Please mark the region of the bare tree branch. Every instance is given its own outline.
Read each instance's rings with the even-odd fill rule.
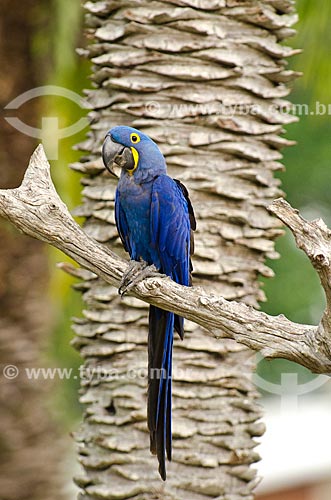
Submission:
[[[288,226],[295,236],[298,247],[305,251],[319,275],[327,297],[327,307],[318,327],[291,322],[282,315],[273,317],[246,305],[208,294],[200,288],[189,288],[181,286],[163,276],[147,279],[132,290],[132,295],[149,303],[174,312],[211,330],[219,338],[231,338],[270,358],[281,357],[298,363],[317,373],[331,373],[330,312],[331,295],[330,288],[330,271],[331,233],[322,220],[308,222],[283,199],[277,199],[269,209]],[[25,233],[55,246],[83,266],[114,286],[118,286],[128,263],[89,237],[74,220],[55,190],[50,174],[50,167],[41,144],[32,156],[22,184],[19,188],[8,190],[0,190],[0,214],[9,220],[19,229]]]

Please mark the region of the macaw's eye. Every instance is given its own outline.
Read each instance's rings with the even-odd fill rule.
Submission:
[[[133,132],[130,136],[130,138],[132,143],[136,143],[140,142],[140,138],[138,134],[134,133]]]

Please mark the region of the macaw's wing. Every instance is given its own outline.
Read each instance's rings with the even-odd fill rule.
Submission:
[[[175,281],[180,284],[188,286],[190,281],[191,228],[190,217],[195,229],[195,221],[192,206],[188,199],[187,190],[179,181],[175,181],[166,175],[161,175],[154,181],[152,193],[151,206],[151,245],[158,254],[161,265],[160,271],[168,275]]]
[[[154,180],[152,191],[150,219],[151,220],[150,235],[151,252],[154,256],[154,261],[161,264],[160,271],[166,274],[178,283],[188,286],[190,282],[190,250],[191,246],[190,237],[191,229],[189,204],[186,198],[187,191],[183,186],[164,174]],[[151,446],[151,451],[158,456],[160,473],[162,478],[166,478],[165,463],[165,453],[171,461],[171,382],[173,333],[174,327],[182,338],[184,334],[183,325],[183,318],[155,307],[151,305],[150,309],[148,342],[149,350],[149,377],[148,400],[148,424],[150,432]]]
[[[188,191],[185,185],[181,183],[178,179],[174,179],[178,186],[181,190],[186,200],[188,209],[190,224],[190,256],[192,256],[194,252],[194,233],[193,233],[196,229],[196,220],[194,211],[189,195]],[[190,274],[193,269],[192,264],[190,259]],[[191,281],[191,273],[190,275],[190,285],[192,284]]]
[[[130,254],[130,257],[132,257],[132,243],[130,240],[129,230],[127,221],[125,213],[121,205],[119,195],[116,189],[115,200],[115,220],[118,232],[123,245],[125,250]]]
[[[161,267],[160,271],[166,274],[179,284],[190,286],[192,266],[190,256],[193,252],[193,231],[196,227],[196,223],[193,208],[189,199],[187,188],[180,181],[171,179],[168,175],[161,175],[154,181],[152,193],[151,208],[151,244],[154,250],[157,252]],[[183,325],[183,318],[176,315],[174,324],[177,332],[182,339],[184,334]]]

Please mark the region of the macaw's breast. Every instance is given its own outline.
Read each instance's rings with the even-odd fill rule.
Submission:
[[[132,252],[131,259],[138,260],[141,258],[149,264],[154,264],[157,266],[155,251],[151,248],[151,237],[150,233],[151,229],[150,217],[151,197],[153,181],[137,184],[135,182],[134,176],[126,176],[122,176],[118,184],[118,193],[121,205],[126,217],[129,228],[132,244]]]

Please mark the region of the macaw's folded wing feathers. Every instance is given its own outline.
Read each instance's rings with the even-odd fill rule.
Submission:
[[[151,241],[154,248],[158,249],[161,266],[160,270],[172,278],[176,282],[187,286],[191,285],[191,274],[192,266],[190,258],[193,238],[193,230],[196,227],[194,213],[185,186],[178,181],[172,179],[165,175],[160,175],[155,180],[153,184],[151,210]],[[183,318],[176,315],[174,321],[174,328],[182,339],[184,338]]]
[[[190,282],[189,274],[190,268],[191,224],[189,214],[189,205],[184,193],[188,193],[186,189],[181,183],[175,181],[166,175],[160,175],[155,180],[153,184],[151,206],[151,242],[154,248],[158,249],[161,266],[161,271],[169,276],[180,284],[188,286]],[[193,220],[195,225],[194,213],[192,208]]]
[[[194,211],[189,195],[188,191],[186,187],[183,183],[177,179],[174,179],[174,180],[181,190],[185,198],[187,203],[191,230],[194,231],[196,230],[196,221]]]
[[[190,225],[190,255],[191,257],[194,253],[194,232],[196,229],[196,220],[194,211],[189,195],[188,191],[185,185],[180,182],[179,180],[175,179],[174,180],[177,184],[181,190],[186,200],[188,209]],[[192,282],[191,273],[193,270],[191,259],[190,258],[189,265],[190,276],[189,279],[189,285],[192,285]]]
[[[129,228],[125,213],[121,206],[119,199],[119,194],[116,190],[115,201],[115,219],[116,225],[120,238],[125,249],[131,256],[132,254],[132,245],[130,241],[130,235]]]

